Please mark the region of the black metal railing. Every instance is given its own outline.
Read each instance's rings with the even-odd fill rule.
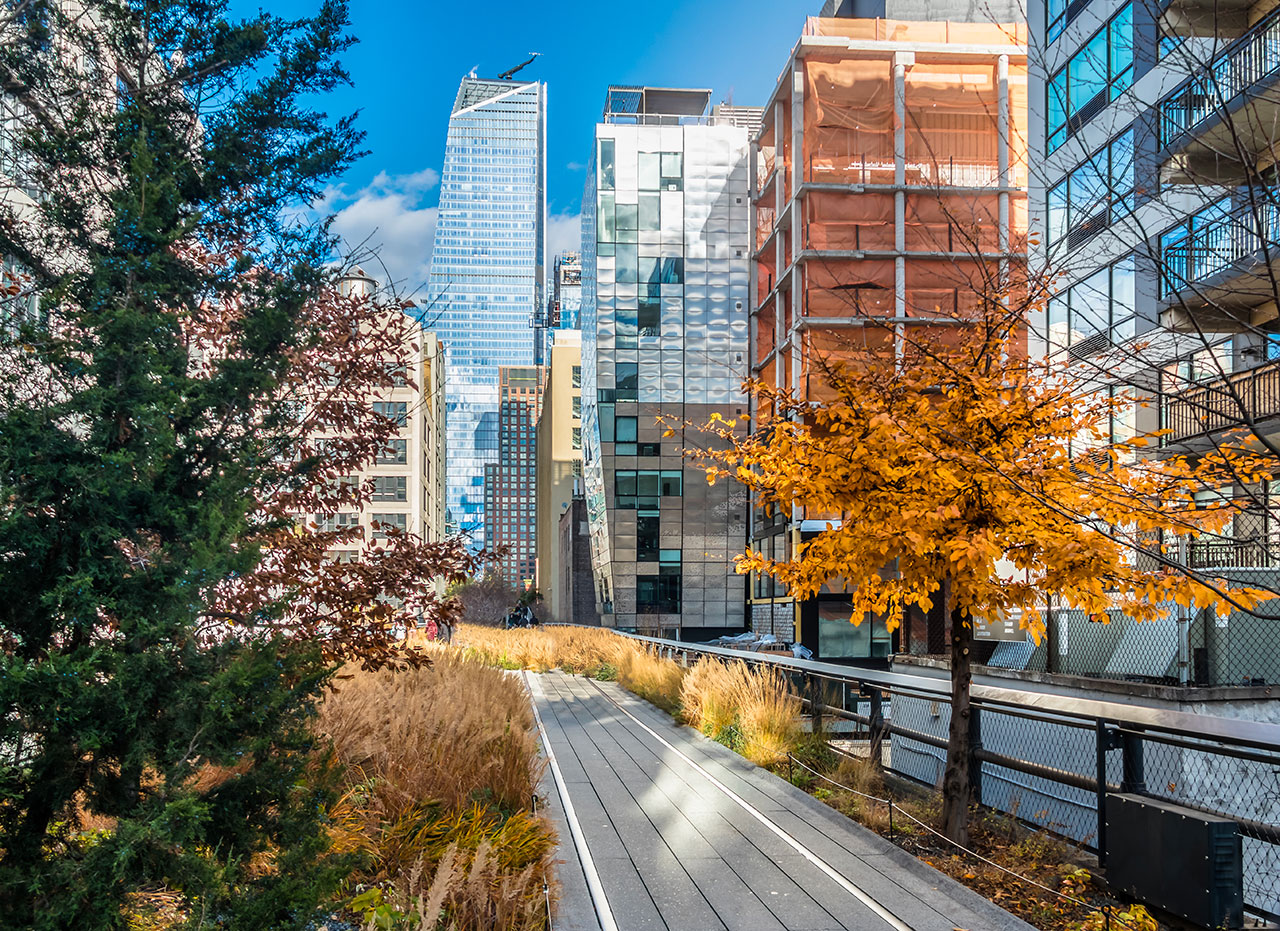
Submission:
[[[1107,851],[1105,808],[1108,793],[1134,793],[1233,821],[1243,841],[1245,907],[1254,915],[1274,921],[1280,913],[1280,724],[1171,710],[1168,706],[1109,700],[1106,693],[1067,695],[1028,682],[1012,687],[975,683],[972,689],[973,786],[976,801],[1093,849],[1104,862]],[[944,670],[910,673],[859,668],[628,634],[648,649],[686,665],[704,655],[775,667],[787,675],[818,728],[826,717],[853,722],[875,758],[894,774],[935,787],[940,785],[950,716],[950,683]]]
[[[1164,412],[1164,425],[1167,430],[1166,443],[1183,441],[1208,434],[1250,427],[1265,419],[1280,415],[1280,359],[1261,366],[1191,387],[1165,397]]]

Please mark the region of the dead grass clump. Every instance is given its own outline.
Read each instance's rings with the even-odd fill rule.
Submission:
[[[628,642],[626,648],[620,651],[616,665],[618,682],[625,688],[671,714],[677,714],[681,708],[682,684],[687,671],[675,662],[655,656]]]
[[[739,660],[725,662],[712,658],[702,658],[684,678],[680,695],[684,716],[688,722],[710,736],[724,743],[759,765],[768,766],[785,759],[801,742],[803,735],[799,720],[800,699],[791,692],[786,676],[771,667],[752,667]]]
[[[569,673],[611,678],[623,653],[638,648],[608,629],[557,627],[506,630],[474,625],[461,625],[455,635],[455,642],[487,664],[509,669],[528,669],[541,672],[559,668]]]
[[[409,922],[393,926],[411,928],[419,910],[435,917],[421,927],[435,929],[442,914],[449,928],[545,928],[544,878],[550,871],[555,836],[548,822],[529,811],[538,773],[537,745],[529,703],[519,680],[455,650],[438,649],[431,668],[395,671],[349,671],[320,707],[318,730],[332,740],[336,757],[346,770],[346,791],[331,816],[335,847],[364,853],[367,865],[356,881],[371,887],[352,901],[353,909],[366,920]]]

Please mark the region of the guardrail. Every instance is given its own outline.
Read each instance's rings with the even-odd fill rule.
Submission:
[[[1106,796],[1116,792],[1140,794],[1234,821],[1243,840],[1245,905],[1249,912],[1270,920],[1280,919],[1280,724],[1180,711],[1152,705],[1066,695],[1045,689],[976,685],[972,686],[972,781],[975,801],[1070,839],[1106,859]],[[774,666],[789,676],[817,725],[827,716],[856,722],[869,742],[871,756],[883,763],[888,744],[888,771],[927,785],[939,786],[949,720],[950,683],[946,675],[905,674],[649,637],[618,631],[653,651],[686,664],[701,655]],[[1280,721],[1279,700],[1272,715]],[[1258,703],[1262,714],[1271,703]]]

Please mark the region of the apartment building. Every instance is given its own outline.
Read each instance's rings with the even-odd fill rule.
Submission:
[[[687,464],[681,450],[709,441],[696,427],[716,413],[733,419],[747,408],[740,386],[746,373],[750,232],[745,107],[720,120],[709,113],[709,90],[614,86],[608,90],[601,122],[596,126],[584,199],[582,273],[583,468],[597,606],[605,625],[694,639],[743,629],[744,583],[732,563],[746,540],[746,504],[744,491],[732,481],[709,486],[703,473]]]
[[[1052,1],[1028,9],[1033,58],[1029,136],[1036,167],[1030,182],[1036,261],[1058,284],[1039,330],[1046,354],[1071,361],[1082,375],[1127,403],[1112,425],[1113,440],[1164,429],[1160,450],[1191,453],[1210,448],[1241,427],[1259,449],[1280,437],[1280,321],[1274,272],[1280,213],[1274,174],[1280,132],[1274,119],[1280,74],[1280,13],[1271,2],[1220,4],[1186,0],[1154,5],[1137,0]],[[1119,615],[1103,626],[1062,611],[1044,646],[1008,650],[1004,662],[1015,667],[1095,677],[1219,685],[1275,681],[1280,675],[1279,622],[1240,614],[1220,619],[1172,611],[1164,621],[1138,625]],[[1194,567],[1250,584],[1274,585],[1280,572],[1280,532],[1271,482],[1205,491],[1236,498],[1248,506],[1222,534],[1201,536],[1178,556]]]
[[[554,341],[550,349],[543,401],[536,431],[536,522],[537,588],[542,596],[544,607],[553,620],[564,621],[569,610],[566,599],[573,595],[562,583],[560,518],[570,508],[575,495],[581,497],[582,462],[581,409],[581,331],[566,329],[554,331]]]
[[[499,369],[499,402],[497,414],[498,458],[484,467],[485,538],[488,548],[505,551],[493,570],[511,585],[521,589],[532,589],[536,575],[536,519],[535,504],[538,489],[536,477],[536,430],[543,400],[544,368],[531,366],[504,366]]]
[[[784,68],[752,145],[753,265],[750,360],[753,377],[804,398],[822,398],[821,363],[880,339],[889,360],[914,329],[953,327],[975,299],[974,279],[982,270],[1026,261],[1026,33],[1015,10],[1005,10],[1009,23],[961,22],[966,12],[947,5],[914,12],[934,22],[868,18],[861,4],[832,4],[829,13],[855,6],[858,16],[810,17]],[[851,601],[836,590],[798,604],[773,578],[759,573],[750,581],[750,624],[755,631],[802,642],[819,657],[885,663],[893,651],[943,651],[945,615],[911,617],[892,635],[881,617],[850,625]],[[753,548],[781,560],[839,516],[795,508],[790,513],[753,508],[750,535]],[[767,424],[771,411],[754,409],[753,429]]]
[[[395,387],[380,390],[369,402],[375,411],[391,419],[398,429],[389,446],[364,470],[349,479],[356,482],[373,481],[372,501],[358,511],[310,515],[320,529],[330,529],[358,525],[364,528],[365,545],[386,536],[386,527],[394,527],[429,541],[444,539],[443,482],[445,454],[442,392],[445,378],[443,357],[439,340],[410,318],[402,319],[406,324],[402,355],[387,362],[405,374]],[[338,282],[345,294],[372,295],[377,283],[357,267]],[[348,560],[359,558],[358,541],[351,541],[350,548],[333,552],[334,558]],[[396,314],[399,322],[404,316],[399,310],[384,312]]]

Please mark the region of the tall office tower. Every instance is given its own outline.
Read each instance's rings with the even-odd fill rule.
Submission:
[[[532,322],[535,329],[535,360],[538,365],[549,365],[551,347],[555,340],[557,330],[578,329],[581,300],[581,255],[577,252],[565,252],[557,255],[554,261],[551,292],[543,312]]]
[[[1274,108],[1280,81],[1280,13],[1271,2],[1212,3],[1207,0],[1180,0],[1154,5],[1134,0],[1053,0],[1028,6],[1032,54],[1030,139],[1035,153],[1031,195],[1036,244],[1032,260],[1056,281],[1043,326],[1044,348],[1126,402],[1127,411],[1112,420],[1113,441],[1164,429],[1155,454],[1198,453],[1248,436],[1253,449],[1275,449],[1280,437],[1280,281],[1280,196],[1275,173],[1280,135]],[[1117,679],[1149,678],[1216,686],[1280,678],[1280,626],[1242,612],[1227,616],[1178,618],[1172,610],[1166,619],[1139,624],[1118,615],[1105,627],[1061,611],[1072,632],[1059,649],[1029,651],[1025,668]],[[1242,509],[1221,533],[1200,535],[1181,555],[1195,569],[1248,585],[1275,586],[1280,576],[1280,504],[1275,481],[1205,490],[1205,498],[1232,497]]]
[[[485,463],[483,477],[485,537],[490,548],[506,547],[505,554],[498,563],[498,572],[509,584],[523,589],[532,587],[536,576],[536,429],[542,404],[544,369],[530,366],[510,367],[499,368],[498,447],[497,462]]]
[[[476,548],[484,543],[484,465],[498,459],[498,367],[530,365],[535,359],[529,322],[543,305],[545,212],[545,85],[537,82],[480,79],[470,75],[461,82],[449,122],[427,302],[419,313],[445,344],[450,376],[446,392],[448,446],[447,511],[450,530],[468,535]]]
[[[611,87],[595,138],[584,199],[582,336],[584,473],[597,601],[605,625],[697,638],[743,628],[744,580],[735,574],[733,560],[745,544],[745,495],[733,481],[709,486],[702,471],[687,466],[681,449],[706,444],[710,439],[689,424],[705,424],[713,412],[732,419],[747,409],[740,385],[746,373],[750,238],[746,129],[708,116],[709,90]]]
[[[953,328],[973,304],[976,280],[1023,267],[1026,247],[1026,28],[1016,23],[907,22],[874,18],[812,17],[791,55],[753,147],[755,247],[751,366],[754,377],[805,398],[823,396],[821,360],[837,360],[854,345],[883,339],[887,356],[922,328]],[[755,631],[801,641],[819,657],[886,663],[896,638],[900,650],[944,636],[943,617],[911,617],[891,638],[881,617],[850,625],[852,604],[848,594],[824,593],[798,604],[768,575],[756,573],[751,586],[751,622]],[[839,514],[757,509],[752,510],[751,547],[772,558],[786,559]],[[770,411],[753,409],[753,428],[767,424]]]
[[[582,446],[581,439],[581,334],[577,329],[553,330],[554,341],[550,351],[541,412],[537,426],[537,491],[536,516],[537,586],[550,617],[557,621],[566,621],[572,609],[561,582],[564,567],[561,563],[559,523],[561,516],[568,510],[575,495],[581,495]]]

